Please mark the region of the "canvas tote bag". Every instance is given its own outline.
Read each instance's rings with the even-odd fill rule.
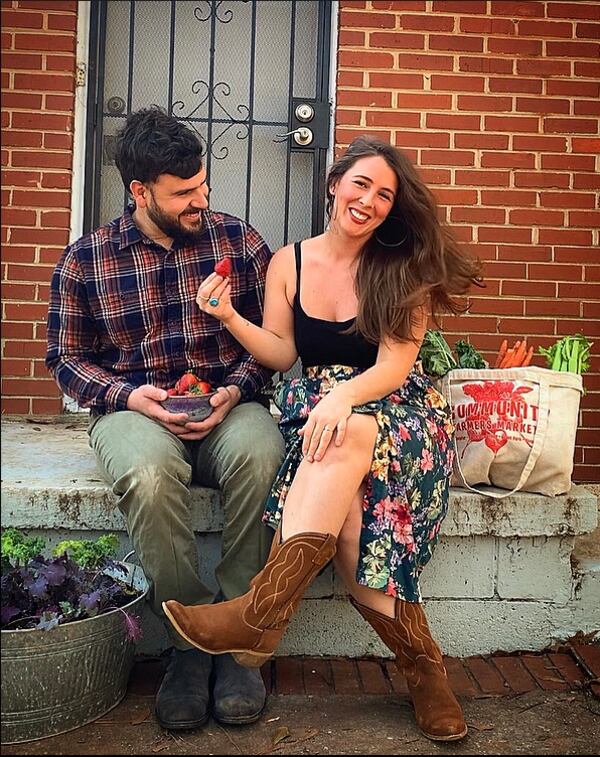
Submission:
[[[459,369],[450,371],[437,385],[451,406],[455,427],[455,455],[452,483],[499,499],[520,490],[540,493],[551,496],[567,492],[570,488],[580,399],[583,389],[581,375],[535,367],[506,369]],[[477,490],[476,485],[489,485],[507,490],[501,493]]]

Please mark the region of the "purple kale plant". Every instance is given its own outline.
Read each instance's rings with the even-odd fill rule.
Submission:
[[[119,608],[124,616],[124,625],[128,638],[136,640],[141,634],[139,619],[121,609],[142,593],[126,582],[127,570],[112,558],[119,541],[114,535],[103,536],[94,541],[87,540],[63,542],[55,548],[53,557],[43,557],[44,541],[38,537],[28,537],[17,529],[9,528],[2,531],[1,620],[1,630],[30,629],[34,628],[48,630],[62,624],[96,616]],[[123,574],[123,579],[112,576],[107,572]]]

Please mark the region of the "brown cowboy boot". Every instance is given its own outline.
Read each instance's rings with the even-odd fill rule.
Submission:
[[[396,619],[391,618],[360,604],[351,597],[351,602],[375,630],[384,642],[396,655],[396,662],[407,681],[414,707],[417,723],[422,733],[428,738],[435,741],[457,741],[467,735],[467,728],[461,708],[449,685],[440,650],[430,633],[425,614],[421,604],[396,600]]]
[[[280,543],[279,529],[275,536],[269,557],[265,566],[251,581],[249,593],[224,603],[185,606],[173,600],[162,603],[165,613],[179,634],[195,647],[213,654],[231,653],[238,663],[250,667],[259,667],[273,654],[306,588],[335,554],[336,537],[330,534],[312,533],[297,534]]]

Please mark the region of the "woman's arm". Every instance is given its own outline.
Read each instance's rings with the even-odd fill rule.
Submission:
[[[345,395],[353,406],[359,405],[374,400],[383,398],[403,385],[417,358],[427,325],[427,317],[421,312],[417,315],[418,321],[413,328],[413,334],[418,343],[383,340],[379,346],[376,364],[354,378],[335,388]]]
[[[293,259],[290,246],[277,251],[270,262],[266,277],[265,300],[262,328],[250,322],[236,311],[231,303],[231,289],[229,281],[213,273],[203,282],[198,291],[196,302],[203,311],[219,319],[239,343],[261,364],[273,370],[286,371],[296,362],[297,354],[294,337],[293,311],[287,296],[288,283]],[[216,306],[210,306],[210,298],[217,298],[220,303]]]
[[[352,412],[352,407],[385,397],[403,385],[416,360],[427,326],[427,315],[423,307],[415,313],[415,323],[412,330],[416,341],[400,342],[389,339],[381,340],[375,365],[350,380],[340,383],[323,398],[310,413],[306,424],[300,432],[303,438],[303,453],[309,461],[322,459],[331,440],[335,437],[335,445],[340,446],[344,439],[348,419]]]

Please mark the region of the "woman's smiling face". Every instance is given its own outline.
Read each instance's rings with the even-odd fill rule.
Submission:
[[[396,174],[383,157],[371,156],[357,160],[332,189],[335,196],[332,223],[336,229],[354,237],[369,237],[387,217],[393,207],[398,185]]]

